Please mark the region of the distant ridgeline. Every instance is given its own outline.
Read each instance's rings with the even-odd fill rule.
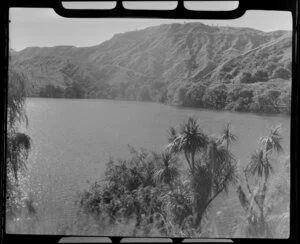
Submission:
[[[116,35],[111,39],[96,46],[78,48],[72,46],[40,47],[30,47],[19,52],[11,51],[11,59],[14,65],[22,70],[27,77],[27,96],[75,98],[90,98],[155,101],[174,105],[240,111],[246,111],[276,113],[290,113],[291,91],[291,55],[292,43],[291,32],[285,31],[264,32],[248,28],[219,27],[209,26],[199,23],[189,23],[185,24],[167,24]]]

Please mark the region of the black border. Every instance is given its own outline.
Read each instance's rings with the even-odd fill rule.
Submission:
[[[293,26],[292,70],[293,71],[292,82],[292,101],[290,151],[291,167],[291,205],[290,214],[291,218],[290,227],[290,237],[287,239],[267,239],[273,243],[276,243],[281,241],[293,243],[298,241],[299,222],[298,201],[298,196],[299,188],[297,188],[299,173],[299,139],[300,135],[299,130],[300,93],[299,86],[300,79],[299,70],[300,66],[299,55],[300,34],[299,17],[300,0],[283,0],[279,1],[265,0],[239,0],[239,5],[237,9],[230,11],[222,12],[214,11],[210,12],[202,11],[190,11],[185,9],[183,5],[183,0],[178,0],[178,5],[176,9],[172,10],[128,10],[122,7],[121,1],[117,1],[116,8],[109,10],[69,10],[63,8],[60,0],[42,0],[38,1],[32,0],[28,1],[12,0],[9,2],[5,2],[2,11],[3,38],[0,38],[3,42],[2,50],[4,59],[4,65],[2,69],[4,80],[1,84],[1,98],[4,106],[0,106],[3,117],[1,121],[1,164],[5,167],[0,167],[1,179],[1,193],[0,197],[1,209],[1,217],[0,242],[7,243],[22,243],[43,242],[58,243],[62,237],[72,237],[70,236],[40,235],[14,235],[5,233],[5,190],[6,168],[5,159],[6,117],[8,54],[9,50],[8,45],[9,7],[20,7],[53,8],[60,15],[65,17],[94,18],[100,17],[137,18],[159,18],[182,19],[232,19],[240,17],[244,14],[246,10],[264,10],[287,11],[292,12]],[[245,239],[237,238],[232,241],[240,243],[247,242],[255,242],[266,241],[266,239]],[[120,243],[122,237],[109,237],[113,243]],[[171,238],[174,243],[181,243],[184,239],[182,238]],[[66,1],[81,1],[79,0],[63,0]],[[206,243],[205,238],[200,243]],[[206,240],[210,243],[215,241]],[[96,0],[87,0],[91,2]]]

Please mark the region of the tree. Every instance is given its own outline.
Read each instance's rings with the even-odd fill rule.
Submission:
[[[63,88],[57,87],[51,84],[47,84],[46,86],[40,89],[39,96],[44,97],[59,98],[63,96],[64,92]]]
[[[272,74],[272,78],[280,78],[285,80],[289,80],[291,75],[290,71],[287,69],[280,67],[276,69],[275,69]]]
[[[249,72],[243,72],[242,76],[240,80],[240,83],[243,83],[248,84],[253,82],[251,73]]]
[[[149,88],[147,86],[143,86],[140,90],[139,95],[139,100],[144,101],[151,101],[151,97],[150,95]]]
[[[167,145],[167,149],[171,152],[177,153],[179,152],[183,152],[189,167],[192,172],[195,168],[195,159],[196,153],[200,151],[205,149],[208,143],[208,139],[206,135],[205,135],[197,122],[195,118],[190,117],[186,123],[181,124],[180,130],[178,134],[176,132],[172,127],[170,134],[174,136],[172,141]]]
[[[227,148],[223,146],[217,138],[211,138],[205,154],[200,157],[199,160],[191,177],[191,184],[194,196],[193,209],[193,225],[195,228],[199,228],[203,217],[208,208],[217,196],[224,192],[227,193],[230,184],[237,184],[237,175],[236,160]]]
[[[186,94],[188,90],[188,88],[184,86],[182,86],[178,88],[175,93],[173,99],[173,103],[176,105],[184,106],[185,104],[186,98]]]
[[[286,93],[282,94],[281,101],[281,111],[289,114],[291,113],[291,90],[289,89]]]
[[[84,98],[85,94],[85,92],[79,83],[73,82],[72,84],[65,89],[65,97],[70,98]]]
[[[249,88],[243,88],[245,89],[241,89],[238,94],[238,98],[235,102],[233,108],[236,111],[249,111],[249,108],[253,101],[253,90],[249,90]]]
[[[280,134],[280,126],[270,130],[270,134],[261,138],[260,137],[258,149],[252,154],[251,159],[245,168],[244,173],[247,189],[249,193],[249,197],[245,193],[241,185],[238,186],[237,191],[240,202],[247,214],[246,237],[267,238],[271,237],[270,229],[266,220],[272,209],[266,204],[266,197],[268,190],[267,183],[271,174],[274,172],[272,164],[271,155],[275,153],[279,154],[283,152],[282,144],[282,138]],[[249,176],[259,180],[253,182],[257,182],[254,187],[250,187]]]
[[[222,143],[223,141],[218,138],[212,137],[210,138],[204,134],[195,118],[189,118],[186,123],[182,124],[178,134],[174,128],[170,129],[169,143],[166,148],[172,153],[183,153],[189,168],[190,179],[189,180],[193,195],[193,226],[199,229],[202,218],[208,207],[217,196],[228,189],[229,183],[236,183],[236,161],[228,149],[229,149],[229,144],[226,148]],[[232,133],[232,138],[237,138]],[[197,154],[199,157],[196,159]]]
[[[275,111],[279,111],[279,98],[281,94],[281,91],[277,90],[275,90],[271,89],[273,90],[268,90],[267,95],[272,105],[271,105]]]
[[[276,68],[278,67],[278,63],[277,63],[270,61],[272,62],[268,62],[268,63],[265,67],[265,69],[268,73],[270,77],[271,75]]]
[[[225,107],[227,103],[227,91],[228,93],[227,87],[223,84],[218,84],[218,85],[211,87],[208,89],[207,89],[205,94],[203,97],[203,102],[206,107],[211,108],[217,109],[221,109]]]
[[[282,138],[280,134],[281,128],[282,127],[278,126],[273,129],[271,129],[269,135],[268,135],[264,137],[260,138],[260,143],[261,147],[264,151],[265,156],[267,156],[273,153],[274,152],[279,153],[283,153],[283,148],[281,144],[282,142]]]
[[[26,168],[26,160],[28,156],[29,151],[31,147],[31,140],[29,136],[25,133],[19,131],[19,125],[23,123],[27,126],[28,122],[24,107],[25,101],[25,82],[26,78],[19,72],[15,68],[10,65],[9,69],[8,80],[8,87],[7,110],[7,143],[6,148],[7,184],[7,210],[10,214],[14,214],[14,211],[16,211],[20,203],[17,192],[19,191],[18,187],[19,183],[19,176]]]
[[[292,69],[292,61],[287,61],[289,62],[286,62],[284,66],[285,68],[286,69],[290,71],[291,73]]]
[[[178,160],[178,157],[169,152],[162,152],[161,155],[162,167],[158,169],[157,170],[154,175],[154,177],[158,182],[167,184],[171,187],[172,187],[172,183],[180,174],[180,173],[176,164],[177,164]]]
[[[185,100],[185,104],[189,106],[198,107],[202,107],[203,105],[203,97],[205,93],[206,89],[207,88],[203,85],[199,84],[196,85],[198,86],[194,86],[190,87],[186,94]]]
[[[254,103],[251,105],[251,109],[254,111],[258,112],[273,113],[280,111],[280,107],[279,104],[280,100],[279,98],[281,94],[281,92],[277,90],[271,89],[269,90],[267,90],[263,93],[259,94],[253,98]]]
[[[222,135],[221,133],[220,139],[221,143],[226,142],[226,146],[228,150],[229,149],[229,145],[230,145],[235,142],[237,141],[237,136],[231,132],[230,128],[230,124],[229,121],[226,125],[226,126],[222,131]]]
[[[257,70],[252,77],[252,82],[262,82],[267,81],[269,80],[268,73],[262,70]]]

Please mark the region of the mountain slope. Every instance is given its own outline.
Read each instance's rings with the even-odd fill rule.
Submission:
[[[48,84],[64,89],[75,83],[84,90],[85,97],[89,97],[137,99],[144,87],[149,88],[149,100],[153,100],[158,90],[165,89],[169,96],[164,98],[170,100],[170,95],[176,91],[185,84],[201,84],[207,87],[220,83],[228,85],[239,84],[245,72],[250,72],[253,76],[252,83],[280,78],[289,81],[291,70],[291,32],[286,31],[264,32],[248,28],[219,27],[209,26],[199,23],[189,23],[185,24],[168,24],[151,27],[141,30],[117,34],[113,38],[98,45],[90,47],[78,48],[71,46],[44,47],[29,47],[13,55],[13,64],[22,69],[28,76],[30,83],[28,87],[28,94],[35,96]]]

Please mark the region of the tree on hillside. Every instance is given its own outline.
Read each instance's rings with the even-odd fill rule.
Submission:
[[[19,131],[19,127],[23,122],[27,127],[28,121],[24,108],[25,100],[25,77],[13,67],[11,65],[9,69],[8,80],[8,87],[7,110],[7,134],[6,155],[7,177],[7,210],[9,215],[13,215],[20,205],[20,193],[18,188],[19,184],[19,177],[22,172],[26,169],[26,160],[28,156],[29,151],[31,147],[31,140],[29,136],[25,133]]]
[[[76,82],[73,82],[72,84],[68,86],[65,90],[65,97],[70,98],[84,98],[85,94],[85,92],[80,84]]]
[[[140,88],[138,96],[138,100],[145,101],[151,101],[151,97],[150,95],[149,88],[146,86],[142,86],[144,87]]]
[[[222,109],[226,106],[227,102],[227,91],[228,93],[227,87],[223,84],[218,84],[218,85],[211,87],[207,89],[205,94],[203,97],[203,103],[205,107],[209,108],[218,109]]]
[[[288,88],[287,92],[282,94],[281,97],[281,111],[285,113],[290,114],[291,112],[291,90],[289,89]]]
[[[179,105],[184,106],[186,101],[186,94],[188,90],[188,88],[184,86],[181,86],[177,88],[175,93],[173,97],[173,102],[175,105]]]
[[[253,98],[254,103],[250,107],[252,111],[258,112],[269,113],[275,113],[280,111],[281,110],[280,105],[280,101],[279,97],[281,96],[281,91],[273,89],[268,90],[264,91],[264,93],[258,94],[254,97]]]
[[[269,80],[268,73],[262,70],[258,70],[253,74],[252,78],[252,82],[262,82],[267,81]]]
[[[272,62],[273,61],[269,62],[268,63],[265,67],[265,71],[267,71],[270,77],[271,77],[274,70],[278,67],[278,63]]]
[[[197,84],[196,86],[191,86],[188,90],[186,94],[185,101],[186,99],[186,104],[188,104],[188,106],[199,107],[203,107],[203,97],[205,94],[206,90],[206,86],[205,86],[201,84]]]
[[[289,80],[291,76],[291,74],[289,70],[281,67],[280,67],[276,69],[275,69],[272,74],[272,78],[280,78],[285,80]]]
[[[228,94],[227,101],[228,105],[227,103],[226,109],[228,109],[236,111],[249,111],[249,108],[250,106],[253,102],[253,90],[250,89],[252,88],[246,87],[237,87],[232,89],[231,89]]]
[[[61,88],[53,85],[51,84],[47,84],[46,86],[41,88],[39,94],[40,97],[46,97],[55,98],[59,98],[64,96],[64,89]]]
[[[240,80],[240,83],[244,83],[246,84],[251,83],[253,82],[251,73],[249,72],[243,72],[242,76]]]
[[[279,111],[279,98],[281,94],[281,91],[273,89],[269,90],[268,89],[267,95],[269,98],[272,104],[272,106],[275,110]]]
[[[284,66],[285,68],[286,69],[290,71],[291,73],[292,69],[292,61],[287,61],[289,62],[286,62]]]

